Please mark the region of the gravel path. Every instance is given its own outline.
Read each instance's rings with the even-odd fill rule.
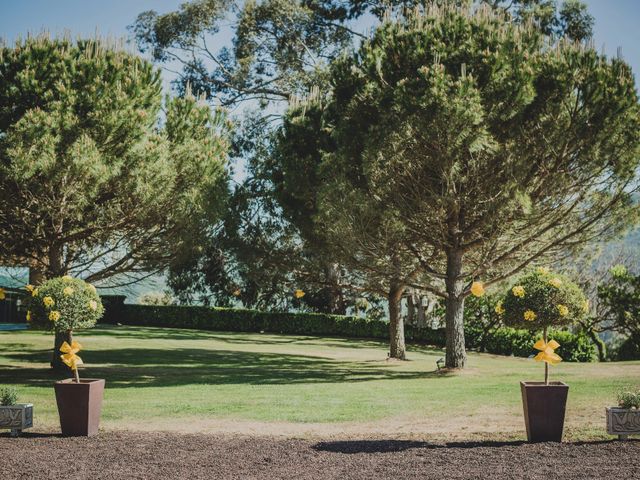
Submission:
[[[413,478],[445,480],[450,479],[582,479],[640,479],[640,441],[614,441],[570,444],[466,443],[433,444],[425,442],[393,440],[316,441],[205,435],[185,435],[170,433],[105,432],[93,438],[67,438],[34,434],[15,439],[2,435],[0,439],[0,480],[21,479],[239,479],[336,479]]]

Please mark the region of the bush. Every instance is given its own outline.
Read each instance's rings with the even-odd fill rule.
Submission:
[[[617,397],[618,403],[618,407],[626,409],[640,409],[640,387],[635,389],[625,390],[619,392]]]
[[[640,338],[632,336],[625,339],[616,350],[612,356],[619,361],[636,360],[640,360]]]
[[[160,306],[124,304],[120,306],[117,315],[112,315],[107,308],[106,316],[114,323],[129,325],[175,328],[187,328],[218,331],[257,332],[317,336],[330,336],[387,340],[389,336],[389,324],[385,321],[356,317],[312,313],[270,312],[242,309],[205,307],[201,306]],[[485,340],[485,350],[490,353],[528,357],[533,353],[531,346],[535,340],[535,335],[529,331],[510,328],[498,328],[495,332],[491,332]],[[567,361],[592,361],[596,356],[595,349],[586,336],[570,334],[570,332],[558,331],[557,337],[562,345],[559,351]],[[406,341],[441,347],[445,345],[445,329],[421,329],[406,325],[405,330]],[[465,331],[470,340],[468,348],[477,348],[470,333]]]
[[[11,406],[16,404],[17,400],[17,390],[13,387],[4,387],[0,389],[0,405],[5,406]]]
[[[553,273],[547,269],[541,268],[520,278],[507,292],[501,304],[497,309],[502,311],[504,323],[508,326],[539,331],[547,327],[570,325],[583,318],[588,310],[587,300],[582,291],[577,285],[565,276]]]
[[[33,327],[62,332],[83,328],[91,328],[102,315],[104,310],[100,298],[97,294],[95,287],[79,279],[75,279],[69,276],[50,279],[37,288],[30,285],[26,286],[31,295],[28,302],[27,320]]]

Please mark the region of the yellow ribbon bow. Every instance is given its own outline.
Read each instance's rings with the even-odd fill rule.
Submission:
[[[61,345],[60,351],[64,353],[61,356],[62,361],[73,370],[77,372],[77,366],[83,364],[82,359],[76,354],[81,350],[82,346],[78,342],[74,340],[70,346],[66,341]]]
[[[562,358],[553,351],[558,348],[560,344],[554,340],[545,343],[544,339],[540,339],[534,344],[534,348],[541,351],[533,358],[537,361],[543,361],[551,365],[555,365],[561,362]]]

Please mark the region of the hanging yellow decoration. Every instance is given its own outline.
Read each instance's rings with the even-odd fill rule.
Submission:
[[[554,340],[548,341],[550,342],[545,342],[544,339],[540,339],[534,344],[534,348],[540,351],[534,358],[537,361],[542,361],[548,363],[546,364],[555,365],[561,362],[562,358],[553,351],[558,348],[560,344]]]
[[[77,371],[77,366],[83,364],[82,360],[77,354],[82,348],[81,344],[75,340],[69,345],[65,340],[59,350],[64,353],[60,357],[64,363],[72,369],[72,370]]]
[[[2,288],[0,288],[0,300],[5,300],[6,296],[5,290]]]
[[[473,295],[477,297],[479,297],[483,296],[485,292],[484,287],[482,282],[474,281],[471,286],[470,290]]]
[[[300,298],[304,297],[305,293],[304,291],[300,289],[296,289],[294,293],[294,295],[296,299],[300,299]]]

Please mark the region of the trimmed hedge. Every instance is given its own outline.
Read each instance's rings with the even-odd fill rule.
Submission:
[[[380,320],[369,320],[365,318],[311,313],[267,312],[246,309],[218,308],[198,306],[165,306],[124,304],[111,309],[108,305],[103,322],[137,326],[145,326],[243,332],[262,332],[299,335],[381,339],[385,340],[389,337],[388,323]],[[508,328],[499,328],[485,341],[485,349],[489,353],[527,357],[534,353],[532,346],[538,336],[527,331]],[[596,349],[586,336],[573,334],[565,331],[557,331],[552,335],[561,345],[558,351],[565,361],[593,361],[596,357]],[[405,328],[405,337],[408,342],[427,344],[442,347],[445,343],[445,329],[417,329],[407,324]],[[467,348],[477,348],[477,336],[471,327],[467,332]]]

